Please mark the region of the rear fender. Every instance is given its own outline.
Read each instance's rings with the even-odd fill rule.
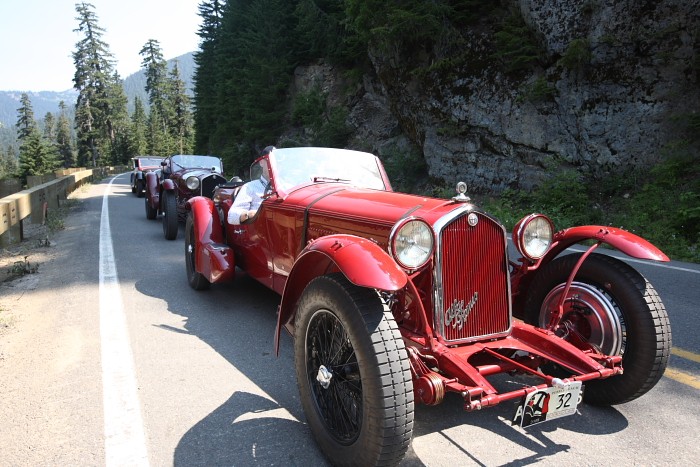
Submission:
[[[386,291],[395,291],[403,289],[407,285],[408,278],[406,274],[387,253],[377,244],[367,239],[350,235],[330,235],[318,239],[309,244],[298,257],[287,279],[281,301],[275,335],[275,352],[279,351],[279,335],[283,325],[292,333],[296,304],[308,283],[316,277],[333,272],[342,272],[354,285]]]
[[[235,274],[235,263],[233,251],[225,242],[224,229],[220,220],[218,211],[211,199],[200,196],[191,198],[187,203],[186,209],[191,212],[193,218],[195,258],[195,269],[212,283],[231,281]]]

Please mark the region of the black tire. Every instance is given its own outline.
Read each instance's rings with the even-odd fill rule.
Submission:
[[[625,263],[607,255],[591,254],[584,262],[576,276],[568,294],[562,319],[574,328],[577,333],[609,355],[622,355],[624,374],[605,379],[587,381],[584,396],[586,402],[597,405],[613,405],[636,399],[651,389],[663,375],[669,358],[672,338],[670,324],[665,308],[653,286],[637,271]],[[557,258],[542,269],[532,282],[525,308],[527,322],[540,327],[546,327],[550,310],[557,307],[567,279],[581,255],[574,254]]]
[[[414,400],[412,379],[407,352],[392,314],[385,309],[376,291],[354,286],[341,273],[316,278],[307,286],[298,304],[295,322],[295,367],[302,405],[311,430],[320,448],[334,465],[397,465],[405,454],[411,441],[414,416]],[[331,376],[326,387],[316,378],[322,375]]]
[[[164,191],[162,203],[163,207],[163,216],[162,220],[163,224],[163,231],[165,239],[170,240],[176,240],[178,232],[178,226],[177,201],[174,193]]]
[[[195,290],[204,290],[209,288],[210,282],[200,273],[195,270],[195,241],[193,215],[189,213],[186,220],[185,237],[185,247],[186,269],[188,282],[191,288]]]
[[[137,180],[136,181],[135,187],[135,192],[137,197],[144,197],[144,192],[145,194],[144,187],[144,181],[140,179],[139,179]]]
[[[134,180],[134,175],[132,174],[130,179],[131,187],[131,191],[132,193],[136,193],[136,188]]]
[[[146,218],[150,220],[156,219],[158,213],[157,209],[151,207],[149,202],[149,198],[147,195],[145,199],[145,204]]]

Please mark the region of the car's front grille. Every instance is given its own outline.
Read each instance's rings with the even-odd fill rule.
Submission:
[[[201,178],[201,195],[212,199],[214,192],[215,188],[219,185],[226,183],[226,179],[222,176],[218,174],[211,174]]]
[[[445,219],[438,232],[438,243],[436,273],[435,327],[446,341],[455,341],[480,338],[506,333],[509,329],[511,320],[510,289],[505,232],[502,226],[483,213],[464,211],[453,219]],[[478,221],[472,227],[467,220],[470,213]]]

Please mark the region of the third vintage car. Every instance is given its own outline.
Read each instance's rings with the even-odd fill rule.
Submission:
[[[217,157],[204,155],[173,155],[162,161],[160,170],[147,173],[146,182],[145,211],[147,219],[156,219],[158,214],[162,214],[163,233],[166,239],[173,240],[177,238],[179,220],[185,218],[185,205],[188,200],[195,196],[211,197],[218,185],[224,184],[226,180],[222,174],[223,170],[222,160]]]
[[[161,168],[162,157],[150,156],[141,156],[132,158],[133,166],[133,170],[130,177],[131,190],[137,197],[144,197],[146,173],[157,170]]]
[[[439,199],[394,192],[379,159],[370,153],[324,148],[274,149],[252,165],[251,180],[269,173],[261,207],[245,222],[228,224],[227,215],[240,189],[236,184],[221,185],[211,197],[197,196],[187,202],[185,265],[190,287],[199,290],[234,279],[236,266],[280,295],[274,349],[278,352],[280,332],[285,329],[294,337],[295,367],[300,400],[313,436],[328,459],[338,465],[395,465],[404,457],[413,436],[414,404],[439,405],[449,392],[459,396],[466,411],[478,410],[509,401],[519,401],[511,421],[523,427],[577,413],[581,398],[591,404],[614,405],[638,398],[654,387],[664,373],[671,349],[671,330],[666,310],[653,286],[627,263],[601,252],[602,244],[644,261],[669,261],[665,254],[646,240],[620,229],[602,226],[576,226],[557,231],[549,218],[536,212],[521,219],[511,232],[518,259],[509,258],[507,230],[500,222],[471,202],[462,183],[453,199]],[[583,242],[583,252],[568,254],[567,248]]]

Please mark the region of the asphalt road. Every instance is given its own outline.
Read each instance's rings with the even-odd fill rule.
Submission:
[[[54,259],[41,267],[40,273],[1,293],[18,318],[10,331],[0,336],[0,465],[144,465],[163,466],[326,465],[303,419],[294,373],[291,339],[283,335],[280,356],[274,356],[273,335],[278,297],[242,274],[232,283],[199,293],[189,288],[185,276],[183,227],[176,241],[164,241],[160,220],[146,220],[143,199],[131,195],[128,174],[89,187],[55,239]],[[660,265],[632,262],[658,289],[672,320],[674,351],[668,372],[653,390],[635,401],[609,409],[582,405],[579,414],[522,430],[509,424],[515,408],[510,403],[473,413],[463,412],[460,398],[449,398],[437,407],[417,406],[413,443],[402,466],[500,465],[696,465],[700,464],[700,341],[697,337],[697,305],[700,301],[700,266],[683,263]]]

